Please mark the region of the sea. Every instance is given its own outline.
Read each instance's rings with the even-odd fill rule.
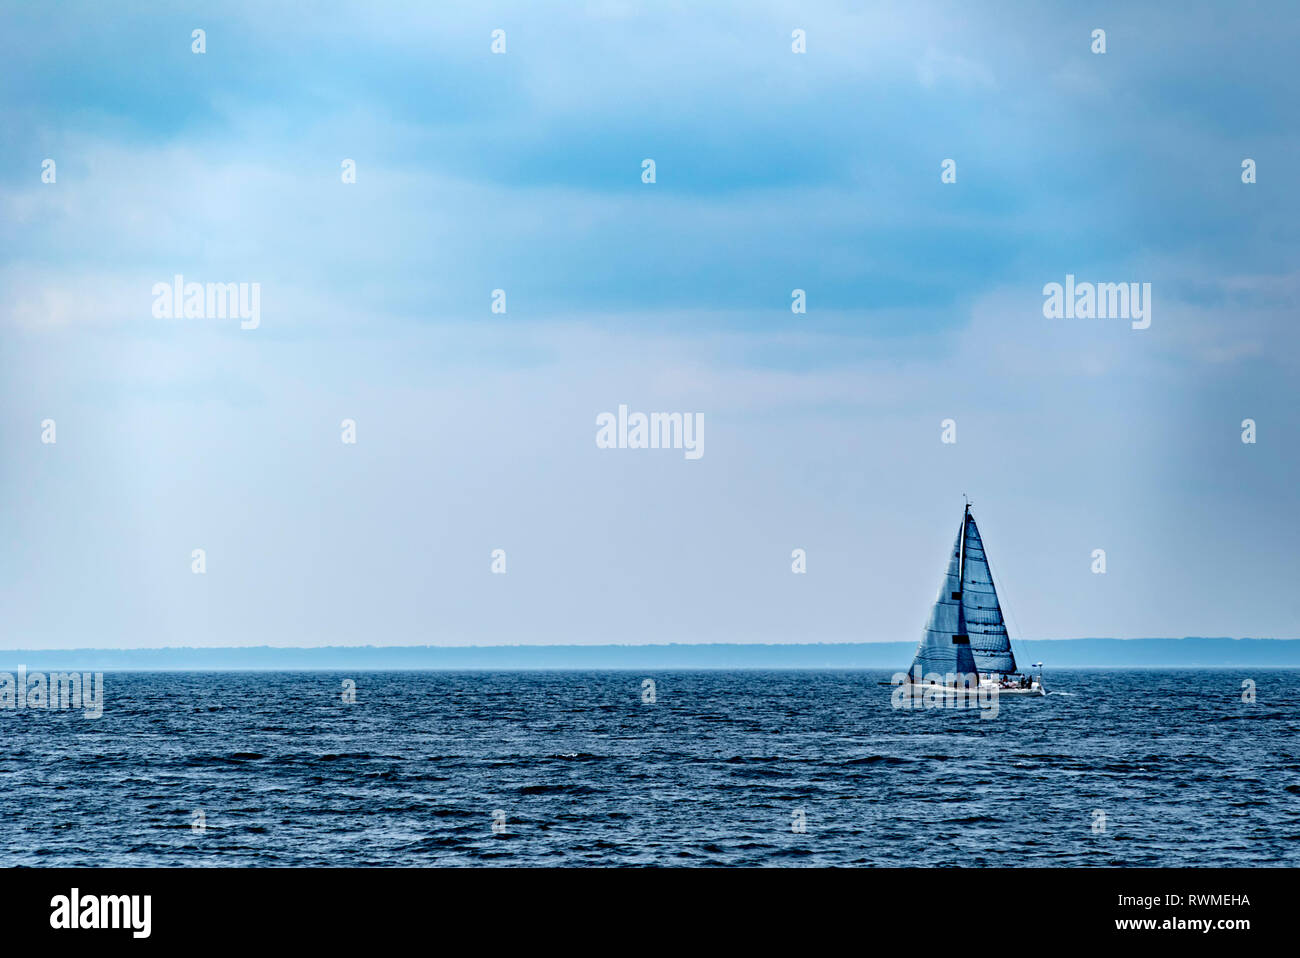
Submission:
[[[108,672],[102,718],[76,710],[0,709],[0,865],[13,866],[1300,866],[1300,670],[1196,670],[1048,671],[1045,698],[1000,700],[995,717],[977,708],[896,709],[885,671],[311,672]]]

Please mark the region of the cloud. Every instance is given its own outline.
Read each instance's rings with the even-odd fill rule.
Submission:
[[[12,142],[0,179],[0,439],[8,452],[0,489],[8,538],[0,553],[0,591],[13,635],[30,644],[431,641],[829,640],[913,636],[930,598],[960,492],[977,493],[1034,634],[1294,634],[1294,609],[1258,596],[1284,594],[1296,571],[1274,517],[1296,513],[1294,418],[1296,202],[1283,177],[1297,138],[1283,118],[1295,24],[1256,16],[1221,25],[1210,11],[1102,6],[1111,52],[1087,55],[1088,21],[1029,5],[970,19],[952,4],[806,7],[794,4],[544,9],[522,2],[471,14],[426,3],[307,19],[248,3],[205,12],[210,52],[188,52],[193,13],[96,5],[5,11],[2,121]],[[698,463],[595,449],[594,416],[620,404],[705,414],[708,451]],[[1043,319],[1041,285],[1070,273],[1091,280],[1152,282],[1153,325]],[[151,318],[151,286],[179,272],[189,280],[261,283],[262,327]],[[1229,576],[1213,600],[1153,604],[1151,595],[1183,595],[1191,566],[1202,578]],[[814,572],[793,593],[785,555],[808,547]],[[507,585],[481,574],[495,546],[511,550]],[[198,543],[209,547],[211,578],[196,583],[185,558]],[[1098,582],[1084,561],[1097,545],[1110,549],[1113,573]],[[1248,414],[1260,421],[1261,444],[1243,447],[1235,425]],[[493,58],[487,42],[494,27],[508,30],[510,53]],[[34,440],[43,418],[59,420],[57,448]],[[342,417],[359,421],[357,448],[337,441]],[[1260,160],[1260,183],[1239,183],[1244,155]],[[1204,553],[1179,549],[1193,515]],[[957,446],[938,442],[941,419],[958,420]],[[58,184],[38,181],[45,155],[59,160]],[[808,54],[789,52],[793,27],[808,30]],[[958,161],[957,184],[939,182],[944,157]],[[659,163],[655,186],[639,181],[645,156]],[[508,313],[488,311],[494,288],[507,290]],[[357,184],[339,181],[344,157],[357,161]],[[792,289],[807,291],[808,313],[790,312]]]

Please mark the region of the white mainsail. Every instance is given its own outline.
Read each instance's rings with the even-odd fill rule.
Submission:
[[[965,623],[961,584],[963,576],[963,542],[967,529],[963,521],[963,527],[959,529],[947,571],[942,581],[911,667],[913,681],[922,681],[926,675],[938,675],[946,685],[948,676],[975,676],[977,669]]]

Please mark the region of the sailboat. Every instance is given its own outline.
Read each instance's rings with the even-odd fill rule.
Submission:
[[[996,689],[998,695],[1045,696],[1040,669],[1038,676],[1019,672],[980,533],[968,502],[947,568],[906,681],[912,685]]]

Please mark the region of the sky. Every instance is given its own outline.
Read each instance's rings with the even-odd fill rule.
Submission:
[[[700,642],[857,642],[919,639],[969,495],[1015,637],[1300,636],[1297,374],[1300,220],[1295,171],[1300,21],[1289,4],[791,3],[221,4],[0,4],[0,648]],[[1069,275],[1081,282],[1151,284],[1151,321],[1044,317],[1044,286]],[[598,448],[596,417],[620,408],[701,416],[704,451]],[[155,283],[258,283],[260,322],[154,316]]]

